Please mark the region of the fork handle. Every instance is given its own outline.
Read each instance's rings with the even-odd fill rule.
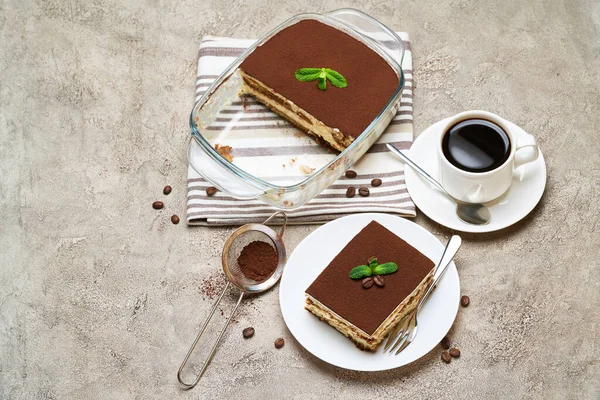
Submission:
[[[431,293],[433,289],[442,277],[445,272],[459,249],[462,243],[461,237],[457,235],[453,235],[448,242],[445,248],[441,258],[438,264],[434,270],[434,279],[432,283],[419,303],[417,307],[417,314]]]

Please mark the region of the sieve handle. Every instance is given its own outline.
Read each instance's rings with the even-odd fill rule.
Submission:
[[[272,219],[279,215],[280,216],[284,218],[284,222],[283,223],[280,231],[278,235],[279,235],[280,239],[283,235],[287,226],[288,220],[287,214],[285,212],[281,211],[277,211],[268,218],[263,222],[263,225],[267,225]]]
[[[178,382],[186,388],[184,389],[191,389],[195,387],[203,375],[216,352],[218,346],[226,330],[237,310],[244,296],[243,291],[240,295],[235,307],[228,318],[211,350],[210,354],[204,362],[201,370],[192,383],[188,383],[184,382],[181,376],[182,372],[205,330],[208,324],[230,285],[230,282],[228,281],[223,291],[213,306],[206,320],[184,359],[178,371],[177,376]]]

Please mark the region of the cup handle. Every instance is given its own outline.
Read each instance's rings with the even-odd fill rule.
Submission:
[[[525,137],[519,138],[516,149],[515,153],[514,166],[515,169],[525,164],[535,161],[539,155],[539,151],[535,137],[531,135],[526,135]],[[528,149],[532,149],[534,151],[523,151]]]

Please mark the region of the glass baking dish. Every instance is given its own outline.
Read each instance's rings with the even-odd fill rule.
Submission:
[[[215,80],[198,101],[191,112],[190,123],[192,137],[188,151],[188,160],[193,169],[213,185],[230,196],[243,199],[255,198],[279,208],[288,209],[297,208],[309,201],[330,185],[357,161],[378,139],[396,113],[405,80],[401,67],[404,51],[404,45],[401,39],[391,30],[366,14],[354,9],[340,9],[324,14],[300,14],[286,21],[260,39],[245,51]],[[351,143],[343,152],[337,154],[320,144],[250,97],[238,95],[242,82],[238,67],[253,50],[281,30],[304,19],[313,19],[339,29],[365,44],[384,58],[397,74],[400,82],[384,108],[356,140]]]

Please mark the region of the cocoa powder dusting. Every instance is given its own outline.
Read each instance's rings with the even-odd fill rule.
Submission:
[[[260,283],[266,281],[272,274],[277,267],[278,259],[275,249],[268,243],[260,241],[253,241],[243,248],[240,255],[237,260],[241,271],[247,278],[254,280]]]
[[[208,299],[213,300],[217,298],[225,288],[226,282],[224,274],[220,270],[219,272],[213,273],[203,279],[200,286],[200,291],[204,299]]]

